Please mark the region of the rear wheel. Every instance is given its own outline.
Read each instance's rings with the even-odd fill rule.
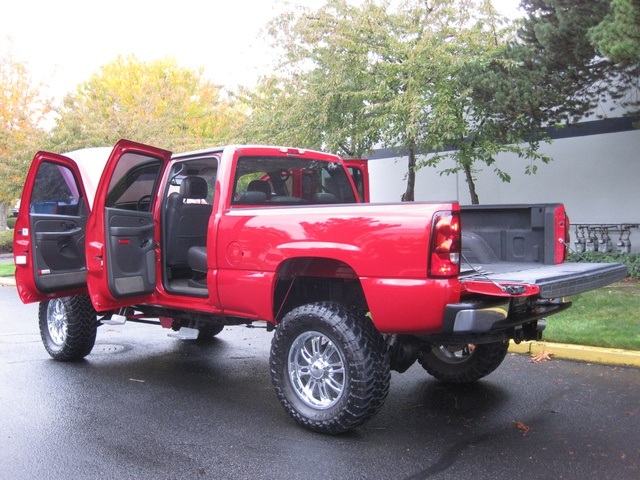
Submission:
[[[287,314],[278,327],[272,341],[270,364],[272,379],[278,397],[285,409],[299,424],[315,431],[331,434],[341,433],[360,425],[373,416],[383,405],[389,390],[390,378],[389,361],[384,340],[367,318],[360,316],[338,304],[327,302],[318,302],[298,307]]]
[[[434,377],[442,381],[452,383],[470,383],[478,380],[493,372],[502,362],[506,356],[509,345],[508,341],[475,345],[471,344],[461,344],[439,345],[434,346],[420,357],[419,361],[425,370]]]
[[[91,351],[95,342],[98,323],[95,311],[87,295],[77,295],[69,297],[59,298],[41,302],[39,306],[39,324],[40,334],[45,348],[51,357],[57,360],[64,361],[78,360],[88,355]]]

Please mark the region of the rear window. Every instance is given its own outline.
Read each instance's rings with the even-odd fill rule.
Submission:
[[[240,157],[237,164],[233,200],[233,205],[257,205],[266,204],[270,205],[323,204],[354,203],[356,200],[346,171],[341,163],[290,157],[261,157],[248,156]]]

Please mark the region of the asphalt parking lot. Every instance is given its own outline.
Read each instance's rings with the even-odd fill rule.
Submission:
[[[311,433],[297,426],[282,409],[273,391],[268,370],[269,333],[259,329],[226,328],[214,342],[203,344],[169,338],[161,327],[133,324],[100,327],[95,350],[84,361],[68,364],[51,361],[41,344],[37,328],[37,305],[22,305],[13,287],[0,287],[0,375],[2,410],[0,479],[158,478],[347,479],[573,479],[577,478],[640,479],[640,369],[555,360],[533,364],[527,356],[510,354],[498,371],[472,386],[454,388],[433,380],[416,364],[403,375],[394,373],[389,397],[381,412],[371,422],[345,435],[333,437]]]

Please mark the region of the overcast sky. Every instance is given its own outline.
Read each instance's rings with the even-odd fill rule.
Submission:
[[[177,2],[140,0],[111,0],[99,3],[88,0],[8,0],[3,3],[0,18],[0,51],[10,50],[18,60],[26,63],[35,83],[42,82],[49,87],[49,94],[59,100],[79,84],[85,81],[103,65],[121,55],[134,54],[143,61],[167,57],[175,58],[180,66],[196,69],[203,68],[206,77],[215,83],[231,87],[253,84],[259,75],[269,68],[269,51],[260,31],[269,19],[296,4],[316,6],[322,4],[322,0],[227,0],[223,1],[181,0]],[[494,4],[505,14],[514,15],[520,0],[494,0]],[[7,38],[11,38],[11,46],[7,47]]]

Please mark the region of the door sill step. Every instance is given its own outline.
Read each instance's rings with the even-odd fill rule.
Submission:
[[[198,338],[199,330],[195,329],[184,327],[177,331],[168,333],[167,335],[172,338],[175,338],[183,340],[195,340]]]
[[[104,319],[100,320],[102,324],[111,325],[123,325],[125,324],[127,320],[127,316],[117,314],[113,314],[110,319]]]

